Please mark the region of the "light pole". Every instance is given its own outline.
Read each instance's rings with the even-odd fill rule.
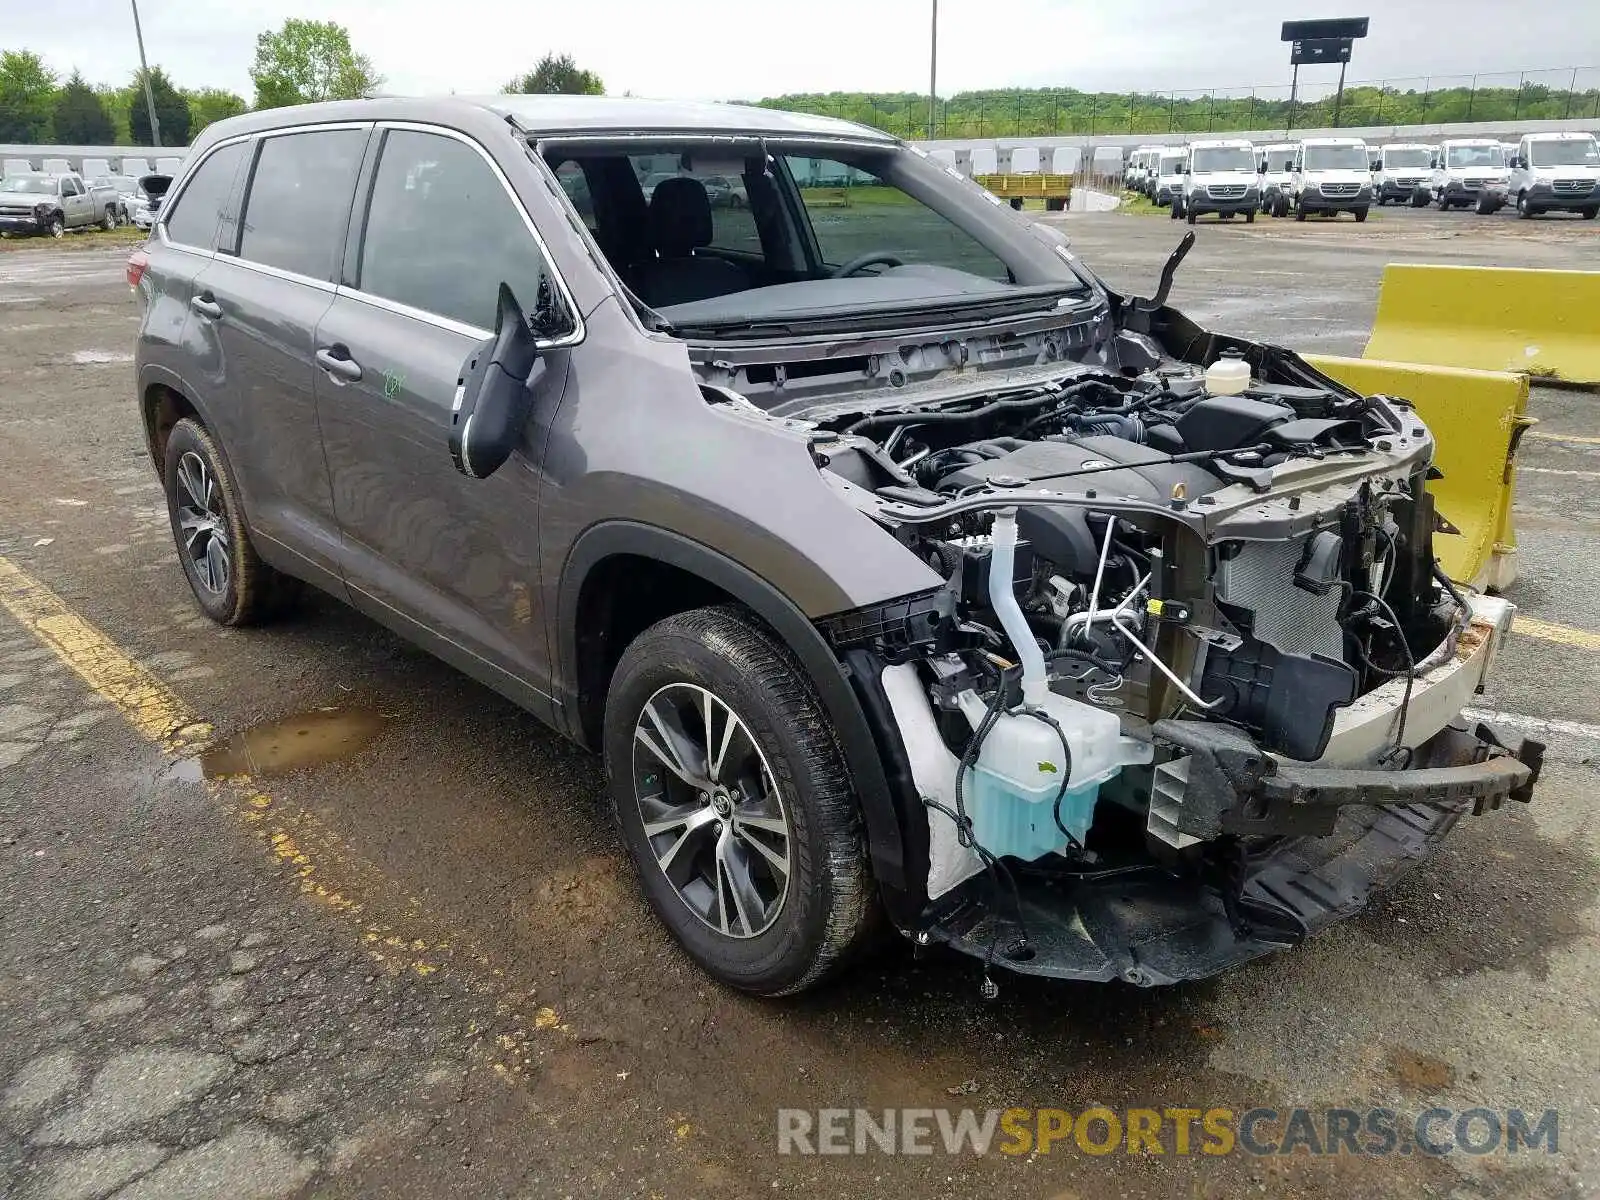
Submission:
[[[935,137],[936,113],[937,109],[936,84],[937,72],[937,18],[938,0],[932,0],[932,11],[930,37],[930,72],[928,121],[927,126],[927,138],[932,141]]]
[[[153,96],[153,90],[146,58],[137,4],[137,0],[131,0],[136,35],[141,65],[141,75],[154,146],[159,148],[161,144],[160,128]]]

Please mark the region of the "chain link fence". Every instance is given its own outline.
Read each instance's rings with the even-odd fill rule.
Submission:
[[[1568,67],[1546,70],[1347,82],[1341,102],[1330,85],[1303,85],[1292,101],[1288,85],[1109,94],[1063,89],[996,90],[965,93],[935,102],[931,124],[936,139],[1261,130],[1600,118],[1600,67]],[[834,94],[786,96],[760,101],[762,105],[837,117],[872,126],[905,138],[926,138],[931,127],[928,97],[904,93],[895,95]]]

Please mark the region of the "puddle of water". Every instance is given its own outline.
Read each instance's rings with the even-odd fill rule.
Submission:
[[[168,780],[192,781],[234,775],[268,776],[304,767],[313,767],[346,758],[364,748],[385,726],[385,717],[378,712],[360,709],[320,708],[248,729],[212,746],[199,755],[173,764],[163,775]]]
[[[94,365],[130,363],[134,361],[134,357],[131,353],[105,350],[83,350],[74,352],[71,356],[72,362],[77,365]]]

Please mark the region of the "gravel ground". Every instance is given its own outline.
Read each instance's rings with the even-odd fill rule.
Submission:
[[[1581,1195],[1600,1183],[1600,1003],[1596,999],[1596,714],[1600,449],[1594,396],[1539,391],[1533,406],[1548,437],[1525,443],[1519,503],[1523,578],[1510,595],[1530,616],[1590,633],[1589,643],[1515,636],[1480,706],[1548,724],[1552,763],[1532,805],[1462,823],[1443,849],[1367,912],[1304,947],[1196,986],[1153,991],[1004,979],[998,1001],[981,1003],[975,964],[893,945],[828,990],[787,1003],[760,1003],[718,989],[682,959],[644,909],[603,813],[599,765],[492,695],[329,600],[260,632],[219,632],[189,603],[127,393],[135,319],[118,252],[27,247],[0,260],[0,556],[48,586],[170,692],[172,706],[279,772],[246,782],[203,779],[205,764],[144,735],[0,608],[0,1194],[8,1197],[569,1196],[1077,1196],[1542,1197]],[[1085,1155],[1063,1142],[1051,1155],[778,1155],[778,1108],[1084,1106],[1173,1108],[1347,1106],[1559,1109],[1559,1153],[1350,1156]],[[1172,298],[1204,323],[1310,350],[1359,353],[1387,260],[1592,267],[1594,226],[1385,209],[1368,222],[1204,224]],[[1147,292],[1180,231],[1169,223],[1112,213],[1060,217],[1080,252],[1117,286]]]

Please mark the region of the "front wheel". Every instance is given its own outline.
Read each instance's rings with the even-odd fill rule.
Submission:
[[[181,564],[201,610],[216,623],[233,627],[259,623],[286,604],[296,592],[296,584],[261,561],[253,546],[231,471],[208,430],[191,418],[184,418],[175,424],[168,438],[163,473],[169,517]]]
[[[1357,223],[1365,222],[1368,216],[1369,210],[1367,207],[1360,207],[1352,210],[1353,215]]]
[[[1530,219],[1534,217],[1537,211],[1530,202],[1528,195],[1525,191],[1519,193],[1516,202],[1516,209],[1518,217],[1522,219]]]
[[[1419,190],[1413,193],[1411,204],[1415,208],[1422,208],[1428,205],[1431,196],[1425,191]]]
[[[1297,196],[1293,205],[1294,216],[1297,221],[1304,222],[1307,218],[1307,211]]]
[[[1600,216],[1600,206],[1588,206],[1582,210],[1582,218],[1586,220],[1593,220]]]
[[[47,228],[48,235],[57,240],[64,238],[66,229],[63,218],[59,215],[52,217]]]
[[[1185,218],[1188,224],[1192,225],[1196,224],[1198,213],[1190,203],[1184,206],[1185,212]]]
[[[645,631],[624,652],[611,681],[604,723],[605,768],[614,814],[649,904],[690,956],[707,972],[730,986],[770,997],[804,991],[844,964],[868,934],[875,903],[857,802],[828,717],[802,668],[778,640],[741,607],[701,608],[668,618]]]
[[[1254,208],[1245,211],[1245,220],[1247,224],[1254,224],[1257,214]]]

